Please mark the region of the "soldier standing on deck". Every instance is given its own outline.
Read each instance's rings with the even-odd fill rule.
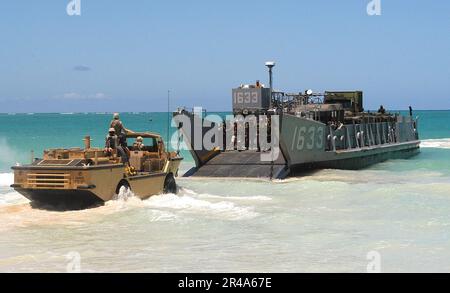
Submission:
[[[121,158],[123,163],[127,165],[129,164],[129,157],[126,151],[122,146],[119,141],[119,139],[115,132],[115,128],[110,128],[109,131],[107,138],[106,136],[105,147],[105,153],[110,156],[112,156],[115,149],[115,152],[116,150],[118,156]]]
[[[119,113],[114,113],[113,118],[113,119],[110,124],[110,128],[114,128],[115,129],[115,133],[118,137],[119,141],[119,143],[122,147],[127,148],[127,144],[126,139],[127,133],[131,132],[123,126],[123,124],[120,119]]]

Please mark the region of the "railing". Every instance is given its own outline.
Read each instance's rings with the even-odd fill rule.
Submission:
[[[327,151],[332,151],[350,149],[369,147],[387,144],[406,142],[416,140],[418,139],[416,128],[416,121],[411,119],[410,121],[396,122],[370,123],[339,125],[339,127],[333,125],[329,125],[326,130],[327,146]]]

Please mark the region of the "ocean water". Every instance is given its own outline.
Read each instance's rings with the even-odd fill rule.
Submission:
[[[420,119],[421,153],[412,159],[388,161],[360,171],[322,170],[303,177],[272,182],[261,180],[226,180],[177,178],[181,193],[153,197],[144,201],[125,194],[101,207],[84,211],[58,212],[32,209],[27,201],[9,187],[13,180],[10,165],[30,161],[30,150],[34,150],[37,157],[45,148],[82,146],[82,138],[89,133],[93,137],[93,144],[101,147],[111,114],[0,114],[0,261],[0,272],[64,272],[79,269],[83,272],[346,272],[366,272],[371,261],[367,256],[374,252],[380,256],[380,268],[382,272],[450,272],[450,137],[450,111],[416,111]],[[152,130],[165,134],[167,130],[167,115],[163,113],[129,113],[121,115],[126,127],[137,131]],[[182,170],[187,170],[194,164],[186,152]]]

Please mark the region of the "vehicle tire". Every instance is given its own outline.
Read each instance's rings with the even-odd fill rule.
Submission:
[[[126,189],[130,189],[130,187],[129,183],[125,180],[121,180],[118,185],[116,189],[116,195],[118,195],[119,194],[122,187],[125,187]]]
[[[166,194],[170,193],[175,194],[178,192],[178,188],[174,176],[173,178],[173,174],[169,174],[168,176],[167,174],[164,184],[164,188],[163,193]]]

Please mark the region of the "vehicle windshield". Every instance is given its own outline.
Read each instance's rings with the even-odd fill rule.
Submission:
[[[144,138],[142,142],[143,146],[144,147],[140,150],[151,152],[157,152],[158,150],[158,146],[156,138]],[[128,138],[127,141],[128,147],[133,150],[134,150],[135,147],[136,149],[137,141],[135,138]]]

